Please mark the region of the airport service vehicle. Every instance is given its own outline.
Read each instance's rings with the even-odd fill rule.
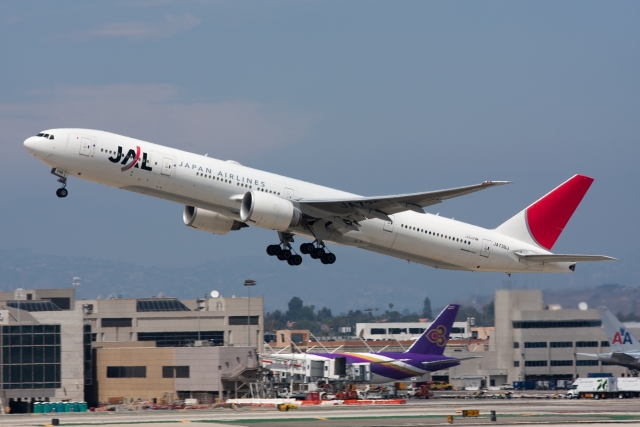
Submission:
[[[602,321],[612,351],[608,353],[595,354],[589,353],[576,353],[578,355],[597,358],[599,360],[609,363],[626,367],[637,377],[640,372],[640,343],[634,335],[605,307],[598,307],[598,312]]]
[[[577,379],[573,384],[571,389],[567,392],[566,396],[570,398],[591,397],[596,399],[616,397],[620,399],[640,396],[640,378],[634,377],[610,378],[587,378]]]
[[[426,331],[404,352],[356,353],[290,353],[266,354],[262,355],[261,362],[262,367],[270,370],[275,373],[282,372],[292,375],[314,378],[345,379],[348,368],[356,368],[359,376],[357,381],[378,384],[400,381],[459,365],[462,360],[482,357],[474,356],[458,358],[443,355],[450,331],[460,305],[450,304],[442,311]]]
[[[313,241],[299,246],[300,253],[333,265],[337,256],[326,248],[326,243],[352,246],[436,268],[467,271],[512,273],[521,272],[569,273],[574,271],[577,262],[611,260],[608,256],[592,255],[552,254],[551,249],[593,181],[588,176],[576,175],[495,229],[491,230],[427,213],[422,209],[450,199],[508,183],[503,181],[488,181],[463,187],[409,194],[366,197],[247,167],[233,161],[224,161],[107,132],[85,129],[49,129],[23,141],[25,148],[39,160],[50,166],[62,185],[55,194],[62,198],[68,196],[67,181],[70,176],[170,201],[184,205],[183,220],[185,225],[198,230],[222,235],[250,226],[278,231],[279,243],[267,246],[267,253],[293,266],[301,264],[302,258],[291,245],[295,234]]]
[[[440,390],[438,391],[447,390],[452,390],[453,386],[449,383],[443,382],[445,381],[434,381],[429,383],[430,388],[433,390]]]

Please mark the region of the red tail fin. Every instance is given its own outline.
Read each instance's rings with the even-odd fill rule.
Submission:
[[[553,246],[593,182],[592,178],[582,175],[575,175],[521,212],[497,228],[499,232],[524,241],[529,241],[550,250]]]

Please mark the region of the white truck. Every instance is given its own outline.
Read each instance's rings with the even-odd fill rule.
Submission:
[[[597,399],[612,398],[616,397],[621,399],[625,398],[636,397],[640,396],[640,378],[624,377],[626,378],[579,378],[573,383],[571,388],[566,395],[567,398],[590,398]]]

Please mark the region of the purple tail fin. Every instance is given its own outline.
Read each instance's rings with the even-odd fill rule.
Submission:
[[[418,354],[443,355],[443,353],[459,308],[460,306],[456,304],[450,304],[444,308],[427,330],[420,336],[406,352]]]

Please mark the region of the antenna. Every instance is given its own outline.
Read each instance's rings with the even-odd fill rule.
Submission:
[[[218,298],[220,297],[220,293],[216,290],[212,290],[209,295],[210,295],[211,298]]]

